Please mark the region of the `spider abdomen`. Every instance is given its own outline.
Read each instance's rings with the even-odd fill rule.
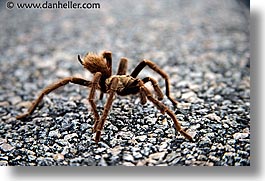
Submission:
[[[84,68],[88,69],[91,73],[95,74],[96,72],[100,72],[104,75],[110,76],[110,71],[102,55],[99,55],[91,53],[87,53],[82,62],[81,62],[84,67]]]

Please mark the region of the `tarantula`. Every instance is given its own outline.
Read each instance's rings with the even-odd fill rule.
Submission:
[[[179,103],[170,96],[169,82],[169,78],[167,74],[156,65],[156,64],[149,60],[144,60],[140,62],[130,75],[126,75],[128,60],[125,58],[121,58],[117,72],[117,75],[112,75],[112,53],[109,51],[105,51],[101,54],[87,53],[83,59],[78,54],[78,59],[81,64],[94,75],[92,82],[81,78],[73,77],[64,78],[56,83],[51,84],[42,91],[39,96],[32,104],[26,113],[15,117],[18,119],[23,119],[31,115],[43,98],[43,97],[56,89],[69,83],[72,83],[84,86],[89,87],[90,91],[88,99],[90,103],[95,120],[93,129],[93,133],[96,133],[95,142],[98,143],[100,139],[101,133],[108,114],[110,110],[115,94],[122,96],[133,94],[139,94],[141,104],[145,104],[148,98],[161,112],[163,114],[167,113],[174,122],[176,129],[186,138],[192,142],[192,137],[184,130],[182,129],[180,124],[174,113],[165,105],[158,100],[163,100],[163,94],[156,80],[151,77],[146,77],[142,79],[137,78],[138,74],[147,66],[159,74],[165,79],[166,95],[175,106]],[[100,100],[106,92],[109,95],[105,104],[102,116],[100,117],[96,108],[95,99],[95,91],[100,89]],[[151,82],[157,97],[157,99],[153,97],[151,93],[144,84],[148,82]]]

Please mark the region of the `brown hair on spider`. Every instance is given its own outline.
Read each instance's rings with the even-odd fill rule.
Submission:
[[[100,72],[104,75],[106,75],[110,76],[110,70],[102,54],[98,55],[99,54],[92,53],[88,52],[90,53],[87,53],[83,59],[83,61],[79,55],[78,54],[78,59],[81,64],[92,73],[94,74],[98,72]]]

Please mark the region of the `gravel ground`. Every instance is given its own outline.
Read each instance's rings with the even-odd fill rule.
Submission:
[[[227,0],[223,1],[141,1],[141,2],[129,1],[100,1],[100,9],[74,10],[55,9],[51,10],[30,10],[6,9],[5,4],[1,3],[0,18],[1,29],[0,34],[0,86],[0,165],[39,165],[68,165],[72,166],[87,165],[107,166],[112,165],[138,166],[142,165],[155,166],[197,165],[202,166],[250,166],[250,61],[249,38],[249,12],[236,1]],[[175,112],[183,127],[188,128],[188,132],[194,136],[194,142],[189,142],[176,132],[170,117],[162,115],[151,102],[142,106],[137,96],[117,97],[106,122],[100,143],[96,144],[92,133],[93,117],[87,100],[88,90],[83,87],[70,84],[46,96],[38,111],[25,121],[16,120],[15,116],[26,111],[30,104],[44,87],[61,78],[73,75],[91,80],[92,76],[89,72],[83,69],[77,60],[77,54],[84,55],[87,51],[98,52],[110,49],[113,53],[113,66],[115,72],[120,57],[129,57],[129,72],[144,58],[151,59],[170,75],[172,96],[182,103],[175,109],[167,98],[162,101]],[[151,76],[157,79],[164,91],[164,80],[146,67],[139,77]],[[106,98],[97,102],[98,110],[102,112]]]

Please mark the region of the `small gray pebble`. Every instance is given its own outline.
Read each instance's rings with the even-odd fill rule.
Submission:
[[[134,162],[134,157],[132,155],[128,154],[124,154],[123,156],[123,160],[127,161],[128,162]]]
[[[14,149],[14,147],[7,143],[3,143],[0,145],[0,149],[4,152],[8,152]]]

